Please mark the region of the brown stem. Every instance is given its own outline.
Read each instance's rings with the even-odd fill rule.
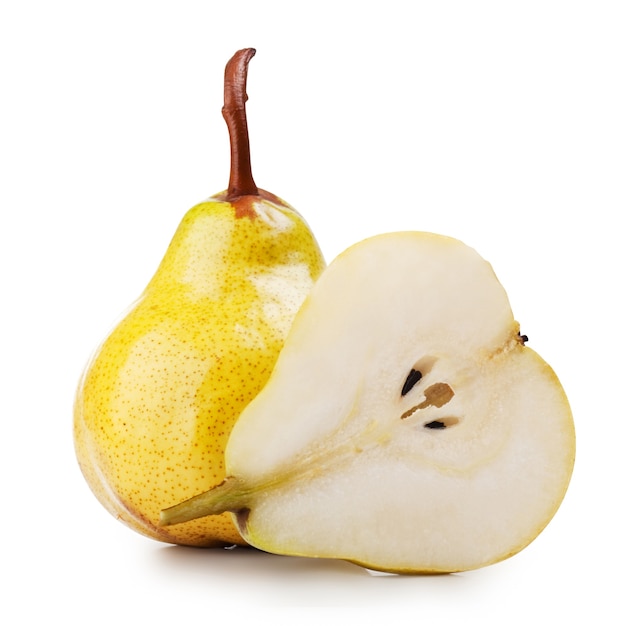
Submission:
[[[230,201],[244,195],[258,195],[258,189],[253,179],[251,167],[249,138],[245,105],[248,98],[246,91],[247,74],[249,61],[255,54],[256,50],[252,48],[238,50],[226,65],[224,83],[224,104],[222,113],[227,125],[230,137],[231,159],[231,164],[229,185],[225,200]]]

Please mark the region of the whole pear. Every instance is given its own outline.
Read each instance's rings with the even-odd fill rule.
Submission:
[[[228,514],[190,521],[170,529],[158,525],[160,509],[217,485],[225,478],[224,451],[230,432],[241,412],[266,384],[297,310],[325,265],[319,246],[303,218],[283,200],[256,187],[251,172],[245,103],[248,64],[256,50],[246,49],[238,51],[226,66],[224,115],[231,139],[231,169],[229,189],[192,208],[182,220],[157,271],[138,300],[91,357],[78,386],[74,415],[74,442],[80,468],[96,497],[112,515],[133,529],[149,537],[169,543],[210,547],[245,543]]]

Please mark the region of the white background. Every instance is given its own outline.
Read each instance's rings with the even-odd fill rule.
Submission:
[[[13,614],[10,624],[66,622],[121,624],[212,623],[226,610],[232,618],[255,619],[264,611],[289,621],[380,621],[395,618],[430,624],[549,624],[581,617],[584,623],[623,624],[625,427],[624,230],[626,143],[626,14],[621,1],[323,1],[313,3],[212,1],[2,2],[0,12],[0,109],[1,433],[2,613]],[[567,497],[553,522],[529,548],[507,562],[475,572],[443,577],[377,576],[348,563],[285,558],[244,551],[200,551],[157,544],[121,526],[94,500],[75,463],[71,434],[72,396],[85,360],[119,315],[147,284],[185,210],[228,185],[228,139],[221,113],[223,68],[229,57],[242,46],[258,48],[250,66],[248,107],[256,182],[291,202],[307,218],[328,259],[365,236],[398,229],[430,230],[461,238],[493,263],[531,345],[557,370],[577,418],[578,463]]]

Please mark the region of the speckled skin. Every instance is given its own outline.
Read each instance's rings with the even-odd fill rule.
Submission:
[[[76,453],[82,472],[95,495],[110,513],[138,532],[163,542],[206,547],[245,543],[227,514],[200,519],[166,528],[158,527],[159,511],[214,486],[224,479],[223,451],[233,425],[243,408],[257,395],[269,377],[294,316],[325,264],[313,235],[296,211],[280,200],[264,192],[264,198],[249,195],[227,203],[217,196],[191,209],[181,223],[158,270],[138,301],[94,354],[80,382],[75,400],[74,433]]]

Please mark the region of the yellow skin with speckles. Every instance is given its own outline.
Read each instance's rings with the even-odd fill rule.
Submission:
[[[306,223],[292,207],[261,189],[259,196],[244,196],[226,203],[219,194],[191,209],[182,221],[154,277],[129,312],[98,349],[85,370],[76,395],[74,421],[75,448],[80,467],[93,492],[108,511],[131,528],[154,539],[176,544],[212,547],[245,543],[228,514],[203,518],[164,528],[158,525],[160,510],[219,484],[225,476],[223,452],[231,430],[240,413],[266,384],[297,310],[325,265],[321,252]]]

